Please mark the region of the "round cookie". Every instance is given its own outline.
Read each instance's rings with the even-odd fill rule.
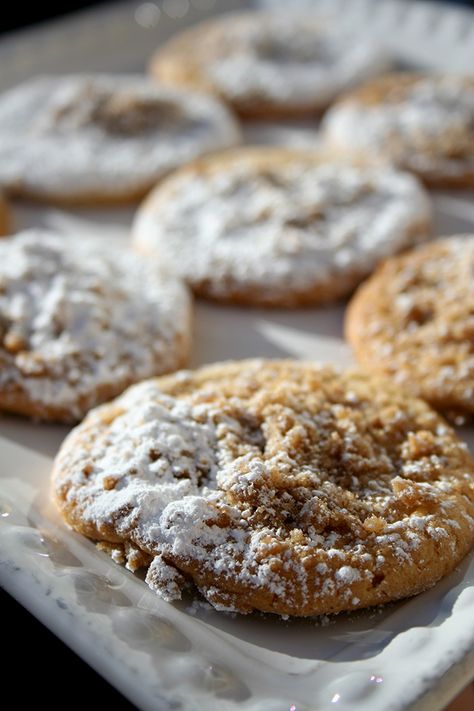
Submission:
[[[253,360],[221,364],[139,383],[113,402],[95,410],[69,435],[56,459],[53,476],[54,495],[63,517],[74,529],[103,544],[119,560],[127,559],[130,568],[148,564],[147,583],[168,601],[180,598],[183,588],[192,582],[216,608],[246,613],[254,610],[300,616],[349,610],[392,601],[425,590],[456,566],[474,542],[474,463],[465,446],[443,420],[422,401],[409,397],[388,381],[353,371],[340,373],[313,363]]]
[[[90,408],[119,394],[130,384],[150,376],[172,371],[182,365],[188,353],[190,330],[190,302],[188,292],[180,281],[167,275],[156,265],[150,265],[127,250],[77,235],[77,239],[31,230],[0,241],[0,409],[48,420],[69,422],[79,420]]]
[[[389,376],[415,394],[422,397],[439,410],[461,422],[464,417],[474,415],[474,236],[459,236],[433,242],[400,256],[388,260],[360,288],[350,303],[346,319],[346,334],[359,362],[372,371]]]
[[[140,198],[167,172],[197,156],[239,143],[240,134],[234,118],[220,102],[210,97],[161,86],[150,79],[132,75],[104,75],[98,74],[36,78],[0,95],[0,181],[12,194],[61,203],[112,203]]]
[[[290,307],[328,302],[349,294],[380,260],[426,237],[430,226],[430,206],[425,192],[412,176],[383,169],[324,161],[321,157],[300,151],[277,148],[235,150],[196,161],[174,173],[153,190],[137,212],[132,232],[135,247],[144,254],[156,255],[185,279],[197,294],[224,302],[255,305]]]
[[[10,225],[10,215],[9,208],[6,201],[4,195],[0,189],[0,236],[8,234]]]
[[[474,187],[474,76],[413,74],[406,73],[387,75],[349,93],[333,106],[326,115],[323,124],[323,133],[327,145],[331,150],[360,155],[384,157],[398,167],[413,172],[430,186],[439,187],[467,188]]]
[[[349,86],[375,75],[388,68],[386,59],[369,38],[342,31],[339,26],[332,27],[320,18],[309,15],[247,12],[220,16],[180,33],[158,49],[151,61],[150,70],[153,76],[166,83],[209,91],[219,96],[243,117],[274,119],[286,117],[299,117],[325,109],[337,95]]]

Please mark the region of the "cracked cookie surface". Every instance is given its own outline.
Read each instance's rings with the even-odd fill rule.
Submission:
[[[302,17],[286,13],[247,12],[222,16],[200,24],[177,35],[159,48],[151,60],[150,69],[152,75],[168,84],[206,90],[220,97],[243,117],[273,119],[302,116],[322,111],[344,89],[379,73],[388,67],[388,62],[380,48],[367,37],[362,38],[307,13]]]
[[[346,320],[346,333],[360,363],[371,370],[388,376],[456,420],[474,416],[474,235],[450,237],[421,246],[415,250],[388,260],[360,288],[349,305]]]
[[[138,199],[169,171],[202,154],[237,144],[240,140],[240,133],[234,118],[224,105],[211,97],[162,86],[141,76],[96,74],[36,78],[0,95],[0,180],[11,194],[60,203],[110,203]]]
[[[386,76],[375,80],[345,95],[327,113],[323,122],[323,134],[329,149],[364,156],[374,155],[385,159],[400,168],[414,173],[430,186],[437,187],[469,188],[474,186],[474,77],[457,75],[429,75],[404,73]]]
[[[426,238],[430,229],[430,203],[423,189],[410,174],[332,161],[317,155],[308,155],[301,151],[277,148],[235,150],[198,160],[172,174],[150,194],[139,209],[132,230],[136,250],[151,256],[155,255],[186,280],[197,294],[220,301],[253,305],[290,307],[332,301],[347,295],[369,274],[380,260]]]
[[[246,613],[255,610],[286,615],[311,615],[349,610],[394,600],[425,590],[453,568],[469,550],[474,539],[474,461],[448,424],[422,401],[408,397],[388,382],[353,371],[342,372],[305,362],[256,360],[219,364],[139,383],[113,402],[92,411],[64,443],[55,463],[53,477],[54,496],[64,518],[73,528],[96,541],[118,561],[133,569],[146,565],[148,584],[167,600],[177,599],[191,582],[216,608]]]
[[[0,241],[0,409],[48,420],[77,421],[92,407],[117,395],[133,382],[176,369],[185,363],[190,341],[190,299],[186,288],[180,281],[117,245],[101,244],[99,239],[59,235],[42,230],[30,230]]]

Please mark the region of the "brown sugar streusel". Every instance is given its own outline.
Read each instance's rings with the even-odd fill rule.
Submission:
[[[179,599],[184,588],[193,584],[216,608],[244,612],[258,610],[286,615],[311,615],[348,610],[386,602],[424,591],[457,565],[474,541],[474,463],[463,444],[447,424],[421,400],[408,397],[389,382],[354,371],[340,372],[310,363],[287,361],[245,361],[220,364],[140,383],[113,402],[93,411],[65,442],[56,460],[53,478],[54,494],[64,519],[77,530],[96,541],[131,569],[147,566],[147,583],[167,600]]]

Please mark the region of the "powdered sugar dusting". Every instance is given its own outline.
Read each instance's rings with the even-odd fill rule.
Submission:
[[[336,570],[335,576],[336,580],[341,582],[346,585],[349,585],[354,582],[360,579],[360,573],[357,569],[350,566],[343,566]]]
[[[406,88],[393,84],[393,89],[379,101],[368,104],[359,102],[356,95],[354,99],[348,98],[329,111],[324,122],[326,138],[331,145],[383,155],[394,160],[397,165],[419,172],[441,172],[447,175],[457,175],[474,170],[474,82],[469,78],[449,76],[419,78]]]
[[[215,608],[244,612],[257,609],[285,614],[316,614],[370,604],[409,593],[429,584],[430,577],[420,577],[416,562],[425,557],[434,565],[448,548],[450,562],[458,544],[452,521],[462,526],[467,540],[474,538],[474,522],[467,521],[474,508],[474,493],[466,482],[464,499],[457,494],[461,471],[472,470],[472,460],[448,427],[435,441],[446,457],[444,468],[425,475],[425,455],[414,449],[400,453],[412,432],[436,429],[440,420],[419,401],[409,401],[360,375],[337,376],[333,371],[302,363],[249,361],[137,384],[112,405],[94,411],[64,445],[56,464],[56,491],[65,515],[74,510],[73,524],[77,525],[77,512],[90,537],[129,541],[154,557],[146,579],[167,600],[180,598],[182,588],[192,581]],[[403,478],[399,459],[418,461],[420,477]],[[375,424],[381,415],[384,419],[384,430]]]
[[[226,41],[219,48],[218,56],[206,63],[204,70],[221,95],[237,105],[252,104],[258,96],[264,102],[287,105],[292,108],[312,106],[316,108],[324,107],[347,86],[379,73],[387,63],[383,58],[381,50],[366,37],[362,38],[325,25],[310,16],[301,17],[285,14],[253,15],[246,18],[242,17],[236,22],[227,22],[225,31]]]
[[[388,262],[371,279],[354,300],[352,307],[355,314],[361,309],[356,328],[349,330],[360,360],[406,385],[453,418],[474,414],[474,237],[470,235],[457,235],[430,244]],[[443,467],[443,462],[433,456],[429,466]],[[412,444],[422,447],[430,444],[412,437]],[[406,464],[404,474],[409,478],[411,465]]]
[[[322,110],[345,88],[383,71],[390,65],[387,55],[373,39],[330,24],[311,13],[300,14],[287,12],[271,13],[250,11],[216,18],[177,36],[157,51],[152,63],[152,70],[157,77],[179,82],[204,84],[242,113],[263,115],[274,112],[289,115]],[[192,69],[188,64],[190,55],[193,59]]]
[[[199,155],[238,143],[240,138],[236,123],[225,107],[210,97],[162,87],[153,81],[139,76],[102,75],[98,74],[36,78],[0,96],[0,182],[15,192],[33,194],[38,197],[76,200],[134,196],[147,190],[165,173]]]
[[[77,418],[100,398],[100,389],[106,387],[116,394],[131,382],[172,369],[178,365],[186,352],[189,332],[189,297],[181,283],[174,278],[164,275],[158,266],[149,266],[141,259],[116,245],[111,249],[80,235],[76,239],[32,230],[2,241],[0,248],[0,389],[4,395],[20,391],[33,403],[43,407],[62,408],[70,418]]]
[[[238,290],[256,294],[261,300],[270,302],[318,289],[336,297],[351,290],[381,259],[402,249],[426,233],[431,216],[428,200],[420,185],[409,175],[382,170],[374,171],[344,165],[313,163],[298,153],[279,163],[271,149],[258,158],[251,151],[235,153],[222,163],[209,161],[207,168],[188,169],[167,180],[139,210],[133,229],[135,242],[141,250],[155,252],[171,263],[187,281],[218,299]]]

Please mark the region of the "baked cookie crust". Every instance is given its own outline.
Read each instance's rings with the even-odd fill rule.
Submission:
[[[174,370],[183,365],[188,354],[190,341],[190,301],[187,289],[179,280],[166,274],[156,265],[151,266],[128,250],[88,238],[52,234],[45,231],[31,230],[0,241],[0,409],[44,420],[76,422],[92,407],[117,395],[129,385],[144,378]]]
[[[332,160],[319,154],[273,147],[269,148],[241,148],[198,160],[174,173],[152,191],[137,212],[132,230],[133,243],[139,252],[165,262],[189,284],[197,295],[223,302],[255,306],[292,307],[326,303],[347,296],[373,269],[381,260],[426,238],[430,232],[431,209],[429,199],[421,186],[411,175],[394,172],[390,169]]]
[[[346,334],[360,364],[374,372],[388,376],[415,394],[427,400],[434,407],[459,422],[474,415],[474,235],[450,237],[429,243],[407,253],[388,260],[359,288],[349,306],[346,317]]]
[[[376,79],[346,94],[327,113],[323,121],[323,133],[328,150],[367,157],[373,155],[385,159],[400,168],[415,174],[431,187],[459,188],[474,188],[474,76],[420,74],[402,73],[389,75]]]
[[[0,95],[0,182],[10,194],[66,205],[121,203],[139,199],[160,179],[171,170],[200,155],[240,143],[240,131],[234,118],[223,104],[212,97],[162,86],[148,78],[134,75],[78,75],[35,78]]]
[[[474,463],[466,448],[446,422],[422,401],[408,396],[397,386],[354,370],[341,372],[309,362],[258,360],[218,364],[140,383],[113,402],[92,411],[65,441],[54,464],[53,495],[66,522],[133,569],[146,565],[148,584],[167,600],[180,599],[183,589],[192,584],[217,608],[245,613],[255,610],[302,616],[351,610],[402,598],[425,590],[455,567],[474,542]]]
[[[286,13],[253,12],[224,15],[198,25],[178,34],[158,49],[150,63],[150,72],[154,77],[167,84],[206,91],[218,96],[228,104],[243,118],[271,119],[296,118],[319,113],[328,106],[335,97],[350,86],[376,75],[388,68],[388,60],[379,47],[366,38],[356,37],[316,17],[306,14],[302,16]]]
[[[7,235],[10,231],[10,212],[9,207],[5,198],[1,190],[0,191],[0,236]]]

